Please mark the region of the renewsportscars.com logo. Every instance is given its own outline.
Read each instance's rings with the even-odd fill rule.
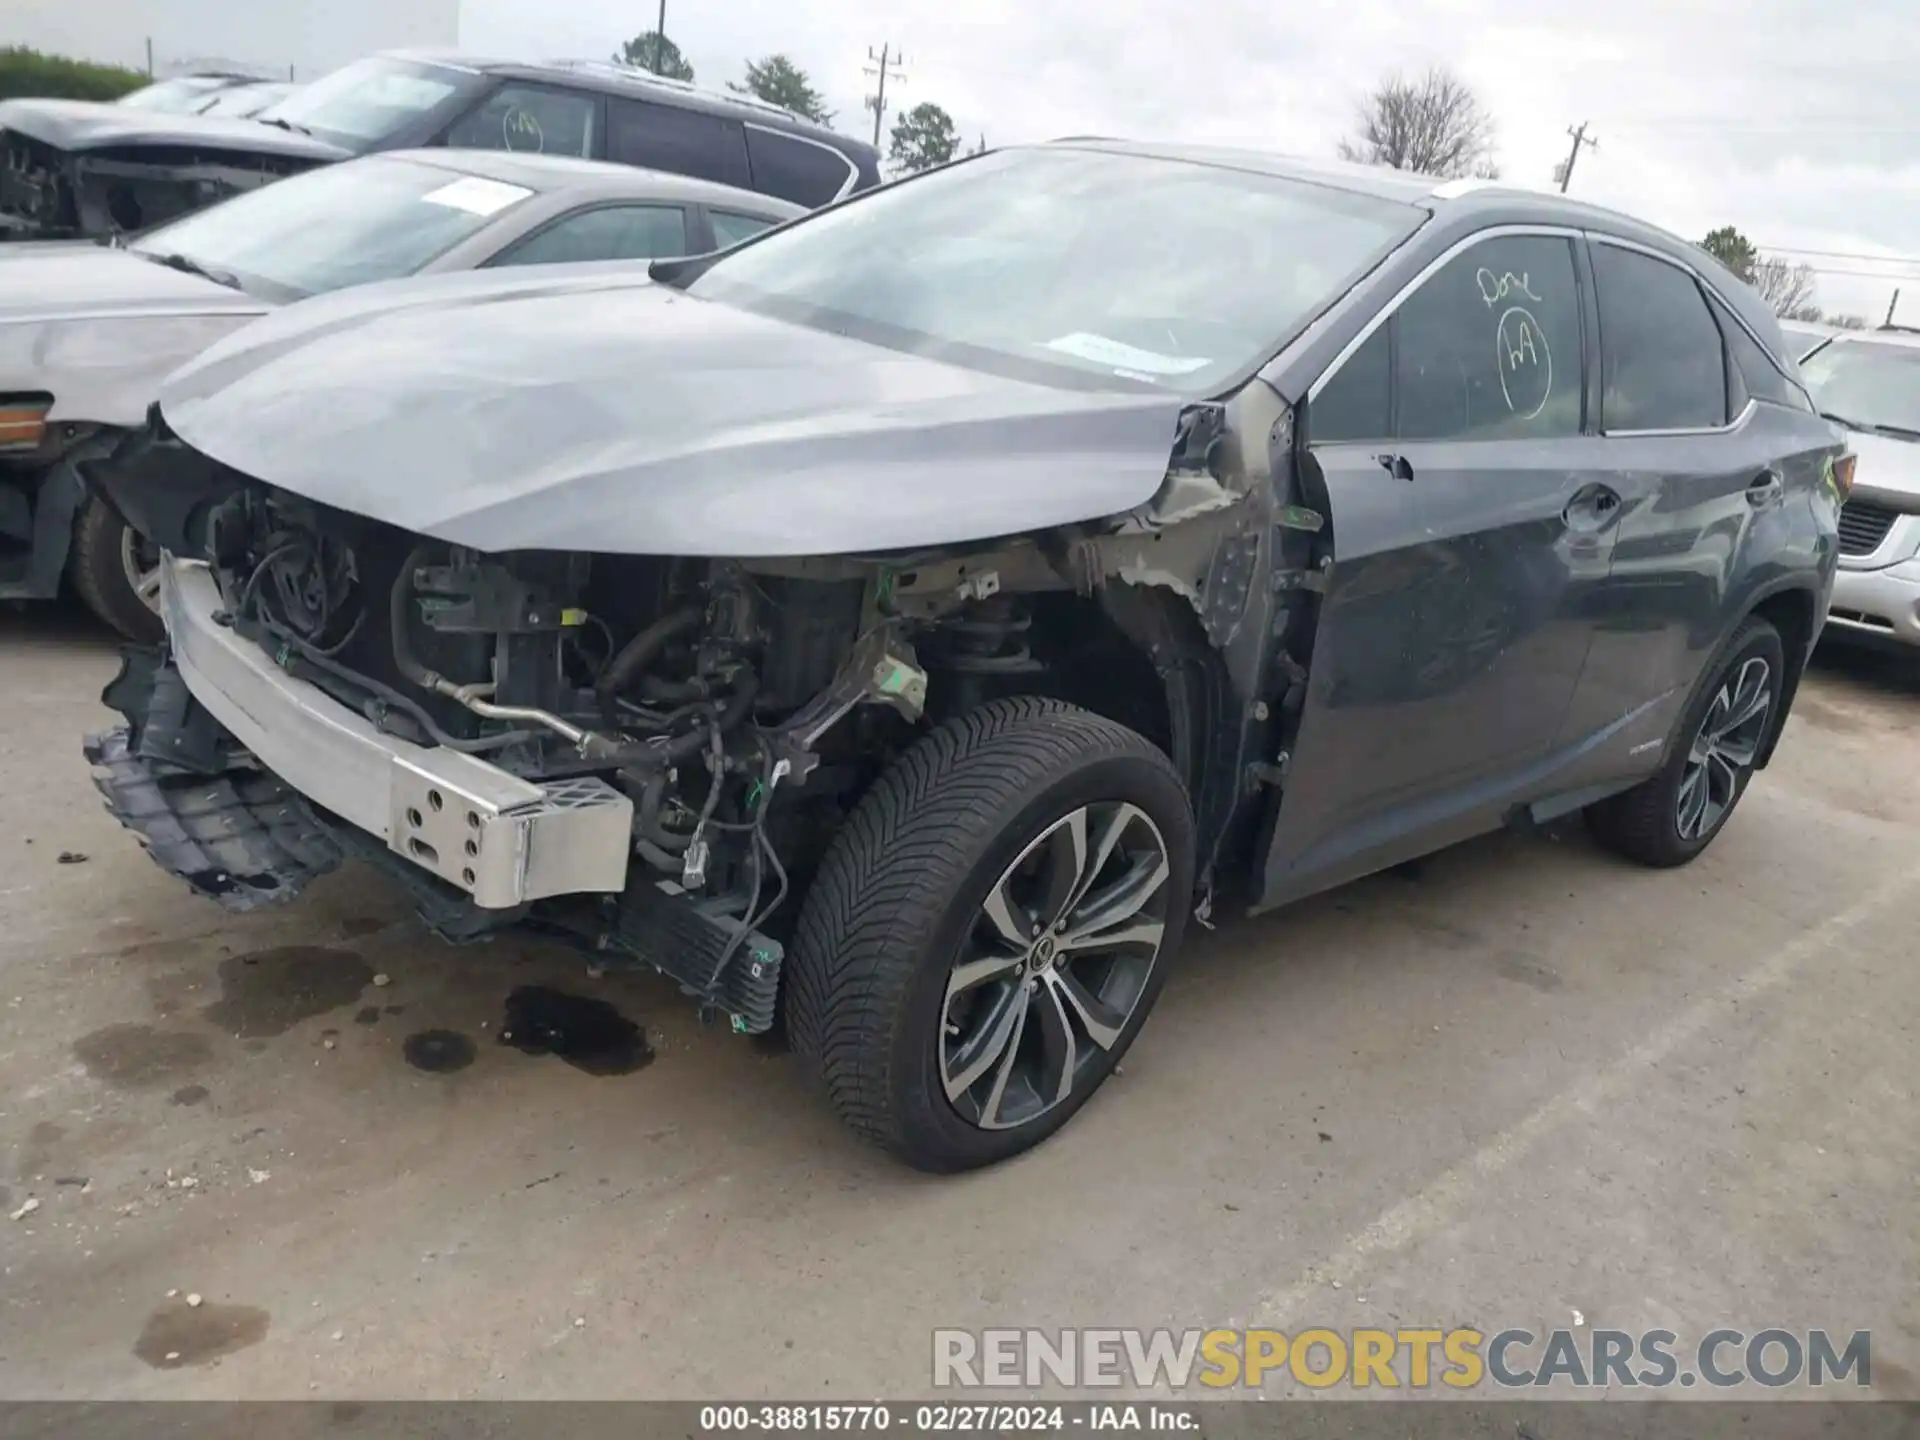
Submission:
[[[1556,1329],[1542,1336],[1518,1327],[1487,1334],[1471,1328],[1336,1329],[1315,1327],[1289,1334],[1276,1330],[999,1329],[934,1331],[932,1384],[937,1388],[1129,1387],[1137,1391],[1250,1388],[1289,1381],[1312,1388],[1404,1389],[1543,1388],[1785,1387],[1871,1384],[1871,1332],[1855,1330],[1840,1344],[1825,1330],[1716,1328],[1687,1346],[1670,1330]]]

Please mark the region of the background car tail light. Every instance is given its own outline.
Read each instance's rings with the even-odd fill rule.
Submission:
[[[1849,496],[1854,484],[1857,458],[1854,453],[1849,452],[1838,457],[1833,461],[1832,472],[1839,498],[1843,501]]]
[[[51,405],[51,396],[42,394],[27,396],[0,396],[0,454],[39,449],[45,435],[47,412]]]

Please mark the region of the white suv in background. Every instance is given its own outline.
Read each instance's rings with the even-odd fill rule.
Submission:
[[[1851,431],[1850,442],[1858,457],[1858,476],[1839,520],[1840,559],[1825,634],[1838,638],[1894,643],[1920,649],[1920,330],[1885,327],[1876,330],[1842,332],[1801,357],[1800,370],[1822,413]]]

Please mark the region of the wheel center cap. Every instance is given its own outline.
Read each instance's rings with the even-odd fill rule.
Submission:
[[[1050,936],[1044,936],[1031,948],[1029,960],[1030,967],[1035,970],[1043,970],[1050,967],[1055,957],[1056,949],[1054,939]]]

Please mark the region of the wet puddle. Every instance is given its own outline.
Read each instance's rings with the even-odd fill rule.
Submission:
[[[250,1038],[281,1036],[301,1022],[355,1002],[373,979],[373,970],[360,955],[349,950],[292,945],[228,957],[220,962],[221,998],[204,1009],[205,1018],[230,1034]]]
[[[208,1303],[191,1308],[183,1298],[163,1306],[149,1317],[132,1349],[136,1356],[157,1369],[174,1369],[206,1362],[258,1343],[268,1331],[269,1312],[254,1307]]]
[[[628,1074],[645,1067],[655,1058],[642,1029],[607,1002],[538,986],[521,986],[508,995],[500,1042],[530,1055],[553,1055],[589,1075],[604,1076]]]

